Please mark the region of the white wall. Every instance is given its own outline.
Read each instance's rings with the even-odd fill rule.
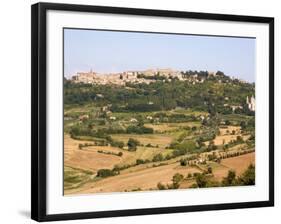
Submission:
[[[1,1],[0,14],[0,56],[1,61],[0,68],[0,115],[1,119],[0,128],[0,210],[0,223],[35,223],[29,219],[30,209],[30,5],[36,1],[15,0],[11,1]],[[279,76],[280,70],[280,47],[281,36],[280,32],[280,7],[277,0],[258,1],[232,0],[196,0],[191,1],[185,0],[121,0],[117,1],[111,0],[72,0],[64,1],[59,2],[69,3],[131,7],[135,7],[202,12],[266,16],[275,17],[275,74],[276,98],[281,96],[281,80]],[[222,223],[263,223],[280,219],[281,206],[280,187],[280,163],[276,163],[276,208],[266,208],[220,211],[162,215],[112,218],[93,220],[81,220],[59,223],[101,223],[105,224],[120,223],[176,223]],[[280,101],[276,100],[276,127],[275,158],[280,158],[281,154],[279,150],[281,146],[280,135],[280,116],[281,112]]]

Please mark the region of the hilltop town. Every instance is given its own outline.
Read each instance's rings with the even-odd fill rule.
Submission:
[[[172,82],[173,80],[184,81],[189,83],[193,85],[203,83],[207,80],[211,81],[212,80],[218,83],[239,84],[243,84],[248,83],[243,80],[232,77],[226,76],[223,72],[219,71],[214,72],[208,71],[193,71],[189,70],[184,72],[168,68],[166,69],[151,69],[140,71],[128,71],[117,73],[98,73],[93,71],[85,72],[79,72],[71,77],[71,82],[76,83],[80,83],[98,85],[109,85],[126,86],[130,84],[150,84],[158,81],[165,82]],[[245,97],[246,106],[249,111],[255,111],[255,99],[253,95]],[[243,105],[239,104],[228,104],[228,97],[225,97],[223,106],[226,107],[231,108],[232,111],[241,110],[243,109]],[[99,95],[96,96],[99,97]]]
[[[98,73],[93,71],[85,72],[78,72],[73,76],[72,76],[71,80],[76,83],[82,83],[102,85],[106,85],[110,84],[123,86],[127,83],[142,83],[149,84],[157,81],[170,82],[174,79],[191,82],[193,84],[199,83],[203,83],[207,79],[217,77],[219,82],[223,81],[223,78],[227,83],[231,80],[235,80],[234,76],[229,78],[229,80],[225,80],[226,76],[220,71],[215,72],[207,71],[188,71],[184,72],[168,68],[166,69],[150,69],[142,71],[128,71],[116,73]],[[242,83],[246,82],[242,80],[236,79],[238,81]],[[222,79],[219,79],[220,76]]]

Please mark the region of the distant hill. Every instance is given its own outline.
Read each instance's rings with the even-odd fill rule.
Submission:
[[[249,110],[246,99],[255,95],[255,85],[238,79],[229,77],[220,71],[215,72],[201,71],[174,71],[174,73],[166,73],[170,70],[165,70],[162,74],[160,70],[152,70],[150,74],[133,71],[119,74],[103,75],[100,78],[98,74],[92,74],[92,78],[88,82],[84,75],[83,82],[77,77],[71,80],[65,80],[64,85],[64,98],[65,104],[81,104],[94,103],[100,106],[110,105],[112,111],[136,111],[150,111],[169,110],[177,107],[188,108],[216,113],[216,112],[225,114],[238,113],[253,115],[253,111]]]

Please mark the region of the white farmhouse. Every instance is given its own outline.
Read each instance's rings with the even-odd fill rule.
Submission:
[[[138,120],[134,118],[132,118],[131,117],[130,122],[134,123],[138,122]]]

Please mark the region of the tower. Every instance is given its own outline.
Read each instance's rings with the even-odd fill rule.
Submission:
[[[255,99],[253,95],[252,96],[250,101],[251,105],[251,110],[254,111],[255,111]]]
[[[249,98],[247,95],[246,100],[246,102],[249,110],[251,111],[255,111],[255,99],[253,95]]]

